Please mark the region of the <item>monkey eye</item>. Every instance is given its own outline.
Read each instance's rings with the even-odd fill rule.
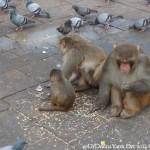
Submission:
[[[116,59],[116,62],[119,67],[121,63],[119,59]]]

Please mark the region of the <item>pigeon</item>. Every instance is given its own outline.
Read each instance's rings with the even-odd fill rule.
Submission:
[[[91,21],[87,21],[82,19],[78,17],[75,17],[71,18],[65,22],[63,26],[61,26],[58,28],[57,29],[58,31],[65,35],[66,34],[67,34],[72,31],[73,28],[75,30],[76,28],[78,32],[79,30],[79,28],[87,24],[91,24],[93,22]]]
[[[102,25],[104,25],[103,28],[105,29],[109,29],[110,27],[109,28],[109,23],[110,23],[118,19],[123,19],[123,16],[114,16],[110,14],[106,13],[102,13],[100,14],[96,17],[95,22],[90,25],[104,24]]]
[[[141,19],[134,23],[133,25],[129,26],[129,29],[136,29],[141,31],[145,31],[148,25],[150,25],[150,18],[147,19],[143,18],[145,19]]]
[[[36,17],[37,16],[43,17],[46,18],[50,18],[49,12],[48,14],[46,11],[42,10],[39,4],[32,2],[32,0],[27,0],[26,7],[29,11],[32,15],[33,14],[32,18]]]
[[[0,150],[23,150],[23,149],[25,145],[26,143],[27,145],[27,142],[23,140],[19,140],[14,146],[8,146],[0,148]]]
[[[9,2],[12,0],[0,0],[0,9],[3,10],[10,9],[11,8],[15,8],[13,6],[9,6]]]
[[[61,25],[61,26],[57,28],[58,32],[63,33],[61,34],[65,35],[72,31],[71,20],[67,20],[64,24],[65,25]]]
[[[91,9],[86,7],[76,6],[78,5],[73,5],[72,7],[77,13],[78,14],[83,17],[91,13],[98,13],[98,11],[96,10]]]
[[[36,23],[34,22],[36,21],[30,20],[24,16],[19,14],[15,9],[12,9],[9,11],[10,15],[10,21],[17,26],[16,31],[22,31],[22,27],[25,25],[32,23]]]
[[[150,5],[150,0],[145,0],[147,1],[147,5]]]

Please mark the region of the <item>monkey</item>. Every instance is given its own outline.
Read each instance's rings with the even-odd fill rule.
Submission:
[[[86,39],[76,34],[72,34],[68,36],[66,36],[60,39],[60,51],[63,56],[62,72],[64,73],[65,78],[66,78],[73,84],[76,80],[77,82],[75,89],[76,91],[80,91],[88,89],[91,87],[98,87],[99,85],[100,78],[103,65],[106,58],[106,56],[102,48],[96,46]]]
[[[50,99],[52,104],[51,106],[46,108],[47,107],[39,108],[39,111],[69,111],[69,110],[73,105],[76,96],[75,91],[73,87],[70,82],[66,79],[65,79],[63,74],[61,70],[55,69],[53,69],[50,73],[51,88],[50,91]]]
[[[150,104],[150,61],[148,57],[141,48],[137,45],[126,43],[125,44],[115,45],[114,46],[114,50],[109,54],[103,67],[102,72],[101,78],[99,86],[99,92],[96,100],[95,105],[91,110],[91,112],[93,112],[99,109],[104,109],[111,101],[111,108],[110,112],[111,116],[117,117],[119,116],[122,118],[128,118],[132,117],[141,112],[144,108]]]

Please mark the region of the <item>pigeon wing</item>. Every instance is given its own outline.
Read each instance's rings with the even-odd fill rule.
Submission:
[[[13,146],[8,146],[0,148],[0,150],[13,150]]]
[[[39,6],[37,3],[31,3],[31,4],[27,6],[28,10],[32,13],[38,14],[41,10],[40,4]]]

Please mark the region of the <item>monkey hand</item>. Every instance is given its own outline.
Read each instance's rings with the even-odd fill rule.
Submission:
[[[122,90],[126,92],[127,92],[131,91],[131,87],[129,83],[127,83],[123,82],[121,86]]]

